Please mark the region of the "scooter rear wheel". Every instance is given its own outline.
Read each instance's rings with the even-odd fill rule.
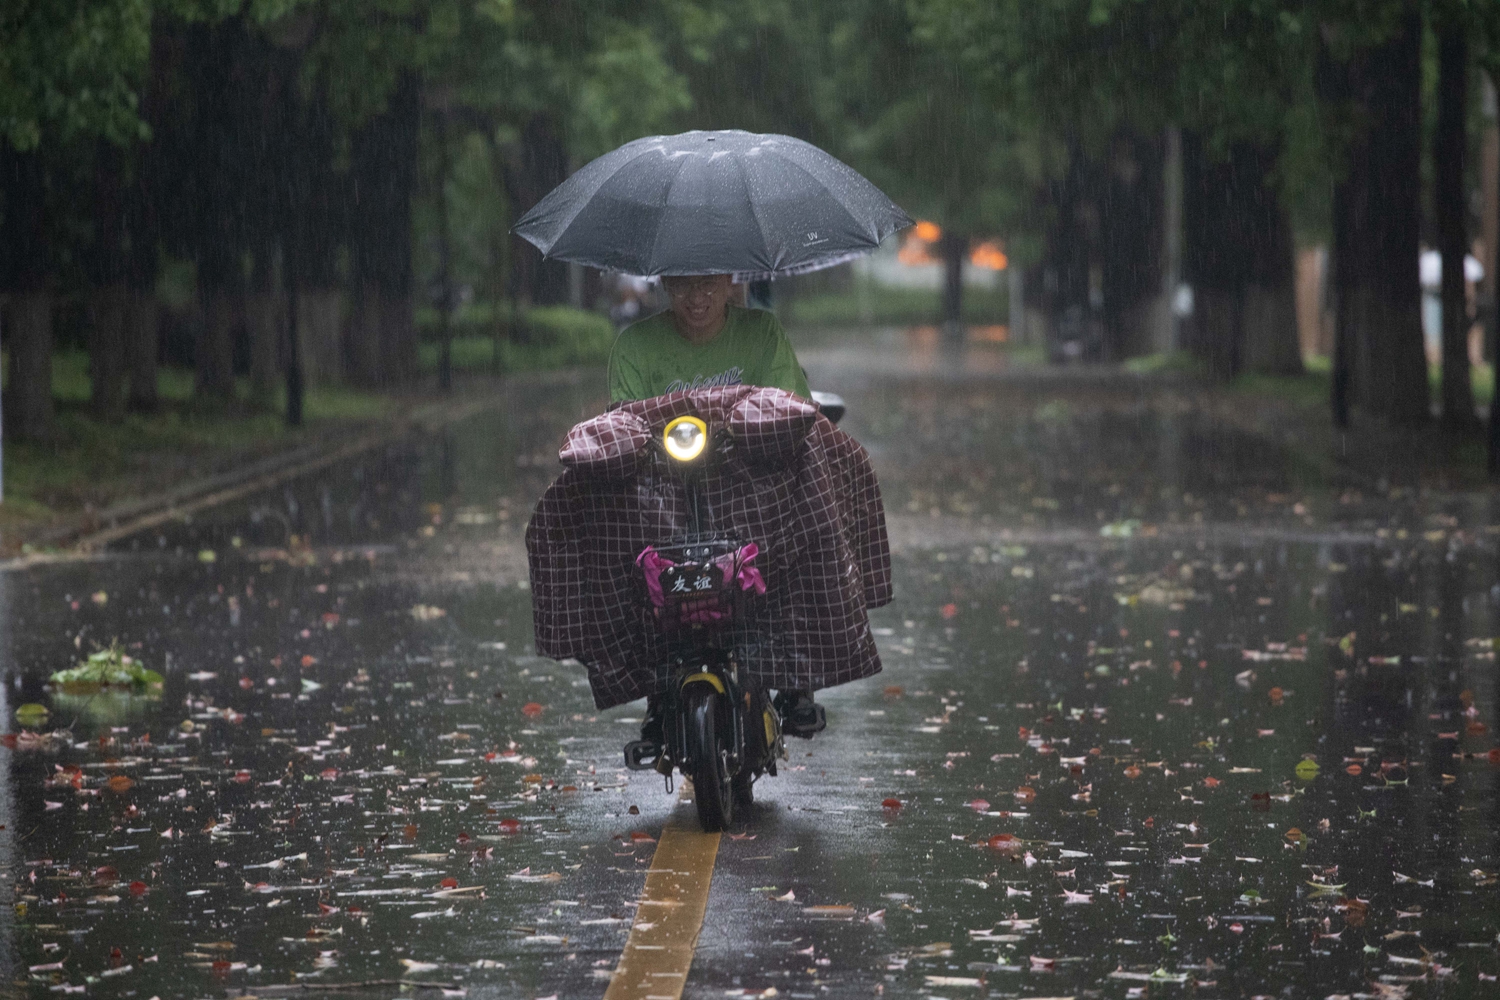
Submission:
[[[686,695],[687,747],[697,815],[705,832],[723,832],[732,822],[735,800],[727,760],[727,752],[719,732],[718,720],[720,701],[718,693],[705,685],[695,685]]]

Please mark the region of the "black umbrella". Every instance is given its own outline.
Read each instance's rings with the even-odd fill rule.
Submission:
[[[694,132],[637,139],[588,163],[546,196],[521,219],[514,230],[550,258],[636,275],[681,275],[732,273],[748,278],[801,273],[828,267],[873,251],[889,235],[912,224],[907,214],[855,170],[809,143],[788,136],[731,130]]]

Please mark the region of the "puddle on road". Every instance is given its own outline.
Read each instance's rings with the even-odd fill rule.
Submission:
[[[889,769],[860,771],[876,886],[846,895],[863,917],[883,907],[888,971],[903,988],[963,988],[982,978],[992,992],[1064,996],[1098,989],[1117,996],[1156,983],[1216,984],[1214,994],[1397,995],[1432,985],[1467,996],[1496,974],[1496,781],[1493,554],[1470,551],[1452,561],[1436,542],[1410,550],[1228,547],[1174,552],[1158,544],[1129,543],[1086,554],[1064,546],[1033,551],[937,553],[907,563],[905,598],[924,607],[910,627],[888,615],[886,694],[860,699],[893,754]]]
[[[1494,737],[1496,597],[1494,551],[1430,541],[1400,548],[1291,545],[1178,547],[1134,539],[1083,549],[1065,545],[929,551],[901,561],[901,603],[877,614],[887,671],[861,689],[829,694],[831,738],[780,789],[755,841],[725,845],[718,907],[742,907],[717,935],[711,913],[690,998],[777,988],[783,995],[995,996],[1131,996],[1187,990],[1198,996],[1488,996],[1499,973],[1496,818],[1500,765]]]
[[[461,985],[590,984],[596,960],[613,964],[649,852],[628,838],[646,819],[626,815],[636,800],[619,768],[620,725],[595,715],[578,669],[528,656],[529,600],[523,589],[430,590],[379,581],[380,558],[325,550],[264,562],[227,557],[208,567],[109,565],[89,573],[52,572],[44,593],[19,594],[13,577],[8,610],[57,638],[16,643],[13,662],[27,665],[4,698],[6,715],[25,701],[51,706],[46,737],[14,740],[4,823],[16,904],[10,933],[18,976],[44,996],[65,985],[99,996],[234,995],[268,984],[407,979]],[[140,660],[167,674],[160,696],[62,695],[42,688],[49,666],[68,666],[74,637],[118,636]]]
[[[396,979],[518,995],[599,990],[624,941],[652,843],[630,835],[660,821],[671,803],[657,800],[659,779],[632,787],[618,757],[627,726],[595,713],[580,668],[533,657],[524,565],[503,557],[553,469],[540,458],[585,403],[574,386],[475,419],[457,430],[368,455],[325,474],[120,543],[106,559],[0,576],[6,679],[0,706],[15,736],[6,740],[10,779],[0,797],[0,851],[15,882],[5,902],[6,972],[34,996],[240,996],[367,981],[376,996],[391,996]],[[67,695],[46,688],[46,677],[112,640],[167,679],[158,693]],[[51,708],[50,718],[28,731],[15,726],[15,708],[32,702]]]
[[[943,421],[915,426],[920,386],[883,409],[856,388],[853,427],[873,443],[894,514],[936,483],[947,515],[1086,527],[1089,543],[916,548],[898,562],[898,603],[876,614],[887,673],[827,695],[832,725],[765,793],[743,839],[726,838],[704,941],[686,995],[889,996],[1146,996],[1491,996],[1495,988],[1500,761],[1495,761],[1496,537],[1456,513],[1308,489],[1245,440],[1225,446],[1222,469],[1167,475],[1161,453],[1123,462],[1116,441],[1160,440],[1150,420],[1033,416],[1025,426],[979,425],[950,440]],[[0,917],[9,976],[37,998],[79,991],[102,997],[273,995],[293,986],[407,979],[503,997],[600,995],[634,914],[630,907],[670,801],[656,780],[618,770],[628,710],[594,714],[580,669],[529,657],[529,596],[514,576],[518,525],[553,470],[547,453],[587,400],[573,389],[513,403],[510,411],[117,547],[113,560],[0,575],[8,720],[21,703],[48,704],[52,737],[3,750],[11,775],[0,794],[0,853],[12,878]],[[1349,514],[1358,542],[1229,544],[1097,535],[1104,524],[1168,516],[1189,490],[1228,522],[1291,524]],[[65,700],[42,688],[48,675],[113,637],[167,678],[159,698]],[[949,502],[968,453],[996,467],[967,512]]]

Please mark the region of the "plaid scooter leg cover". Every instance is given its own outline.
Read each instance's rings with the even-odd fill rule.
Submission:
[[[586,665],[595,703],[601,710],[658,691],[668,680],[664,641],[656,626],[635,559],[647,545],[667,545],[687,530],[685,490],[652,442],[676,416],[693,415],[729,432],[734,445],[701,488],[715,528],[758,545],[767,594],[749,603],[751,618],[738,653],[751,683],[768,688],[820,689],[873,675],[881,669],[866,610],[890,602],[892,595],[890,557],[879,487],[865,449],[816,412],[815,405],[779,390],[740,386],[685,391],[620,406],[574,428],[559,455],[566,469],[539,501],[526,534],[538,654],[559,659],[574,658]]]

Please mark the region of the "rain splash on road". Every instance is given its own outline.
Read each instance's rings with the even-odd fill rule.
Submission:
[[[886,673],[825,694],[830,730],[803,744],[723,842],[688,996],[1274,996],[1490,996],[1495,991],[1500,758],[1495,725],[1496,538],[1485,498],[1412,494],[1320,476],[1265,442],[1211,420],[1173,389],[1131,379],[1063,378],[1013,369],[1000,353],[957,370],[890,362],[889,350],[857,365],[829,350],[805,353],[814,378],[850,397],[849,428],[872,447],[897,540],[898,601],[875,616]],[[120,545],[99,559],[0,574],[8,781],[0,789],[5,974],[31,996],[270,996],[364,982],[352,995],[395,996],[399,981],[476,997],[601,996],[629,929],[656,837],[676,804],[656,776],[623,772],[618,747],[634,730],[634,707],[595,713],[579,666],[533,657],[520,532],[565,427],[600,404],[586,381],[519,386],[504,406],[462,425]],[[65,693],[47,678],[117,639],[124,654],[165,675],[159,691]]]

